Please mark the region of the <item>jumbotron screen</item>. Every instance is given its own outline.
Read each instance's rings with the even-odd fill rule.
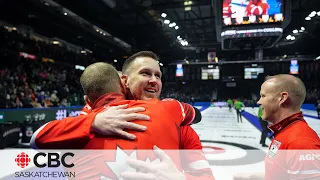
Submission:
[[[183,75],[183,68],[182,64],[177,64],[176,69],[176,77],[183,77],[184,73]]]
[[[283,0],[223,0],[223,11],[222,9],[223,24],[226,26],[233,25],[256,24],[270,23],[281,22],[284,20],[283,15]]]
[[[208,68],[210,67],[206,68],[208,67],[203,67],[201,71],[202,71],[201,74],[202,72],[201,79],[204,80],[219,80],[220,78],[220,71],[219,67],[212,67]]]
[[[264,73],[264,68],[261,66],[256,66],[250,65],[252,66],[245,66],[244,69],[244,79],[257,79],[260,73]]]
[[[299,74],[299,65],[297,60],[291,60],[290,69],[290,74]]]

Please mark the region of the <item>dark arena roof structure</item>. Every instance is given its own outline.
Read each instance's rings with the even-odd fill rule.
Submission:
[[[200,61],[207,61],[207,52],[214,51],[220,59],[233,60],[247,59],[254,56],[254,49],[241,51],[237,50],[223,51],[219,37],[221,32],[217,33],[217,16],[221,11],[221,7],[213,0],[195,0],[191,1],[179,0],[79,0],[75,1],[69,0],[27,0],[23,1],[13,0],[2,0],[0,4],[0,20],[19,28],[26,28],[35,33],[54,39],[59,39],[86,49],[96,55],[99,59],[110,60],[127,57],[133,53],[142,50],[152,50],[160,56],[163,63],[169,63],[176,60],[193,59]],[[320,38],[319,33],[319,9],[314,9],[320,6],[320,0],[295,0],[290,3],[290,17],[286,17],[286,23],[282,36],[275,39],[277,41],[273,47],[264,51],[264,56],[282,56],[286,54],[299,55],[310,54],[319,55],[318,44]],[[291,40],[287,35],[293,35],[293,30],[305,29],[295,34],[295,40]],[[310,20],[306,20],[307,16],[314,11],[318,13]]]

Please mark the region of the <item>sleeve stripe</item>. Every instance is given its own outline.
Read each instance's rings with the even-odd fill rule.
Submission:
[[[179,103],[182,113],[183,118],[182,121],[186,120],[185,119],[185,111],[182,105],[178,100],[177,102]]]
[[[194,107],[191,108],[193,113],[191,114],[193,114],[192,119],[192,121],[194,121],[196,114]],[[191,121],[191,123],[192,123],[192,122]]]
[[[319,174],[320,172],[320,170],[318,169],[314,169],[312,170],[297,171],[292,171],[288,170],[287,172],[290,174],[309,174],[307,175],[314,174]]]
[[[188,167],[193,170],[200,170],[210,168],[210,166],[207,160],[200,160],[196,161],[192,163],[188,164]]]
[[[31,138],[30,143],[30,147],[34,149],[39,149],[37,146],[35,140],[36,142],[36,138],[39,133],[49,122],[47,123],[42,126],[37,130],[34,132]]]
[[[88,115],[88,113],[83,111],[82,110],[80,114],[84,115]]]

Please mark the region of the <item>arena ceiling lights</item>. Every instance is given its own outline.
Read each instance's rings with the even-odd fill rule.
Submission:
[[[161,12],[161,18],[158,19],[163,22],[164,25],[168,25],[168,27],[177,30],[179,29],[179,27],[176,22],[171,22],[169,19],[167,14],[163,12],[162,14]],[[188,44],[187,40],[186,39],[182,39],[179,35],[177,38],[177,41],[183,46],[187,46]],[[192,5],[192,0],[191,3]],[[190,3],[189,1],[188,3]]]
[[[184,4],[185,7],[185,11],[191,11],[191,6],[189,6],[193,4],[193,2],[191,1],[185,1]]]
[[[296,39],[295,36],[291,35],[289,35],[285,38],[288,40],[292,40],[292,41]]]
[[[39,2],[41,3],[55,11],[64,15],[78,23],[80,27],[85,27],[83,26],[92,27],[92,30],[99,34],[103,37],[107,36],[109,36],[102,39],[104,39],[110,43],[119,47],[127,52],[131,52],[131,45],[122,40],[117,37],[112,36],[112,35],[101,28],[98,27],[94,25],[70,10],[53,1],[54,0],[43,0]],[[103,0],[103,2],[107,4],[110,8],[114,8],[116,6],[116,2],[113,0]]]
[[[167,17],[166,19],[167,15],[166,13],[162,13],[161,16],[163,18],[165,18],[163,21],[164,24],[166,24],[171,28],[175,28],[176,30],[180,28],[179,27],[175,22],[171,22]]]
[[[53,43],[52,44],[58,45],[59,43],[60,45],[60,42],[55,40],[51,42]]]
[[[301,34],[305,32],[305,28],[303,27],[302,27],[298,30],[299,29],[295,29],[291,32],[294,34],[288,34],[290,35],[286,36],[286,40],[291,41],[292,41],[296,40],[296,36],[298,38]]]
[[[188,45],[188,41],[184,39],[183,39],[179,36],[178,35],[177,39],[181,44],[183,46],[187,46]]]
[[[305,18],[305,20],[309,21],[315,17],[318,16],[320,16],[320,11],[316,12],[317,11],[313,11]]]
[[[306,28],[302,27],[299,29],[301,30],[295,29],[291,32],[294,34],[302,33],[306,30],[304,29]]]

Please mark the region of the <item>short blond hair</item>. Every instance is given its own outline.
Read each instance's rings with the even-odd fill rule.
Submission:
[[[292,101],[292,107],[294,108],[298,108],[300,109],[306,97],[306,88],[304,84],[301,79],[292,75],[286,74],[278,74],[280,75],[268,76],[265,79],[265,81],[272,80],[274,79],[276,83],[276,88],[282,92],[286,92],[288,93],[290,98]]]
[[[119,75],[116,69],[110,64],[103,62],[99,62],[97,63],[91,64],[91,65],[87,67],[83,73],[80,78],[80,82],[84,92],[88,97],[90,101],[94,103],[99,97],[107,93],[114,92],[122,93],[121,92],[121,83]]]

